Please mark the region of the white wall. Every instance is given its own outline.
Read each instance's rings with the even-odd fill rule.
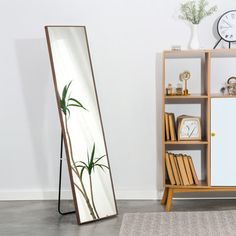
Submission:
[[[164,1],[152,0],[112,0],[49,0],[24,0],[18,1],[0,0],[1,39],[0,50],[1,78],[0,121],[1,138],[0,149],[1,156],[0,163],[0,199],[22,199],[55,198],[58,181],[58,164],[60,130],[43,26],[53,24],[85,25],[87,28],[106,136],[115,187],[118,198],[156,198],[161,180],[160,173],[160,90],[161,86],[160,71],[157,65],[161,51],[168,48],[172,45],[180,44],[183,48],[187,47],[190,36],[190,29],[187,24],[177,18],[177,11],[180,1],[168,0]],[[224,11],[236,8],[235,0],[221,1],[209,1],[219,6],[218,13],[205,19],[200,26],[200,38],[202,46],[206,48],[212,48],[216,40],[213,35],[212,30],[215,19]],[[63,188],[67,197],[70,193],[67,177]]]

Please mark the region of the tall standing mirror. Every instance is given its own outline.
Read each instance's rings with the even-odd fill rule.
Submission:
[[[80,224],[116,215],[117,211],[111,174],[101,117],[92,67],[86,31],[85,27],[81,26],[46,26],[45,28],[50,57],[59,114],[63,135],[72,190],[78,223]]]

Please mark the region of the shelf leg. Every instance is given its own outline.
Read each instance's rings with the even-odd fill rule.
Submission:
[[[171,188],[168,189],[168,194],[166,204],[166,212],[169,212],[171,208],[173,193],[173,189]]]
[[[161,202],[162,205],[165,205],[167,200],[168,192],[168,188],[165,188]]]

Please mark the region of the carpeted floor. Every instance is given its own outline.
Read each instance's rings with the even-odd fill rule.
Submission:
[[[167,212],[151,213],[128,213],[124,215],[120,232],[120,236],[187,236],[236,236],[236,211],[198,211],[193,212],[173,212],[165,213]]]

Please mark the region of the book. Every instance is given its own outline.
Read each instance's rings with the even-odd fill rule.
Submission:
[[[191,156],[188,156],[188,158],[191,170],[194,181],[196,185],[199,185],[199,182],[196,172],[193,161],[192,160]]]
[[[187,155],[184,155],[183,158],[184,163],[188,179],[190,185],[194,184],[193,176],[191,170],[190,163],[189,165],[189,160]]]
[[[168,175],[171,185],[175,185],[175,181],[172,169],[169,158],[169,155],[166,151],[166,157],[165,159],[166,167]]]
[[[181,184],[180,179],[180,178],[177,168],[176,163],[174,159],[174,154],[170,153],[169,154],[169,158],[173,172],[173,174],[175,179],[176,185],[180,185]]]
[[[176,135],[175,119],[174,113],[170,113],[168,114],[169,122],[170,138],[172,141],[176,141],[177,140]]]
[[[170,140],[170,136],[169,123],[169,119],[168,115],[169,117],[168,113],[165,113],[165,136],[167,141]]]
[[[189,185],[189,183],[187,175],[184,164],[183,158],[181,154],[180,154],[175,158],[177,158],[177,162],[179,167],[180,173],[183,181],[183,185]]]
[[[184,185],[182,177],[180,171],[179,166],[177,162],[177,155],[174,155],[174,158],[175,164],[179,178],[180,182],[180,185]]]

